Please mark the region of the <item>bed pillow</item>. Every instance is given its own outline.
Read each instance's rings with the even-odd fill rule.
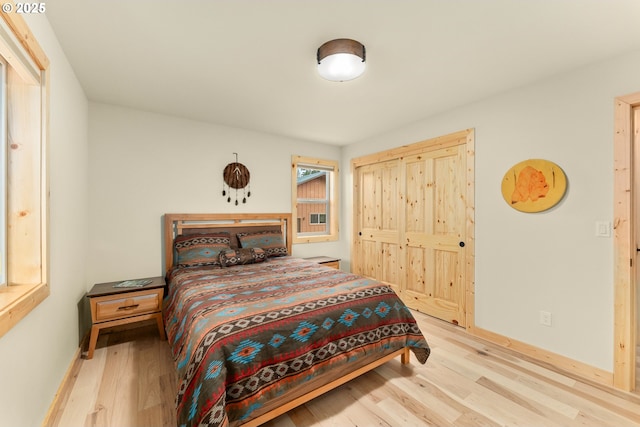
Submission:
[[[230,249],[230,235],[226,232],[219,232],[217,233],[209,233],[182,235],[177,236],[174,241],[174,246],[176,253],[176,263],[178,267],[184,267],[210,265],[220,265],[219,254],[222,250]]]
[[[239,233],[237,237],[241,247],[244,248],[259,248],[263,249],[267,257],[271,257],[284,256],[288,255],[287,248],[284,241],[283,236],[281,231],[262,231],[264,232],[246,233]]]
[[[224,250],[219,253],[219,260],[222,267],[227,267],[237,265],[243,265],[264,262],[267,257],[265,251],[260,248],[239,248],[237,249],[232,249]]]

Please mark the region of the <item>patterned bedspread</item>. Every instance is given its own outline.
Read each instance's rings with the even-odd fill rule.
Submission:
[[[419,362],[426,363],[430,350],[411,313],[388,286],[375,281],[293,257],[279,257],[262,263],[225,268],[213,267],[195,267],[175,269],[169,274],[169,290],[164,312],[166,328],[178,373],[177,414],[179,426],[225,426],[247,421],[269,401],[327,371],[338,369],[348,372],[348,365],[362,358],[377,354],[381,356],[407,346],[411,347]]]

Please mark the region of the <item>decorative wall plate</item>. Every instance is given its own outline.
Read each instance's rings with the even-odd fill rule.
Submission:
[[[566,189],[566,177],[562,169],[556,164],[550,161],[541,159],[529,159],[515,165],[507,171],[503,178],[501,188],[503,197],[509,206],[523,212],[539,212],[544,211],[556,205],[564,196]]]

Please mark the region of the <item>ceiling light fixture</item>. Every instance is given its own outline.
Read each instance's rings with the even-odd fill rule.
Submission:
[[[318,48],[317,53],[318,72],[324,78],[331,81],[346,81],[354,79],[358,77],[364,72],[366,65],[365,63],[366,59],[365,47],[357,41],[350,39],[335,39],[325,43]]]

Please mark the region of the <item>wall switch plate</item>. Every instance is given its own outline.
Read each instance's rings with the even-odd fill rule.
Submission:
[[[550,312],[544,311],[540,311],[539,314],[539,321],[542,325],[551,327],[552,323],[552,315]]]
[[[609,221],[596,221],[596,226],[595,235],[598,237],[611,237],[611,222]]]

